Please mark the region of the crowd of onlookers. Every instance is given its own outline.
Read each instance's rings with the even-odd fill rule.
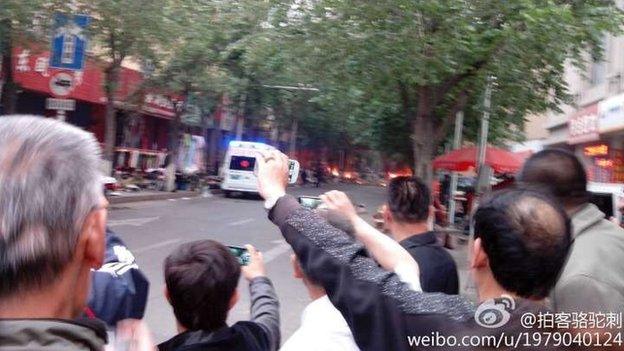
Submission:
[[[165,294],[177,321],[177,335],[157,346],[142,319],[150,285],[123,242],[107,228],[107,205],[99,179],[100,147],[91,134],[61,122],[40,117],[16,116],[0,118],[0,350],[271,350],[391,350],[428,349],[414,344],[412,337],[435,335],[461,337],[525,336],[529,333],[570,333],[571,337],[590,332],[604,332],[598,326],[582,325],[563,330],[556,324],[528,328],[524,317],[563,313],[619,315],[619,323],[608,325],[608,332],[621,333],[624,308],[624,230],[611,222],[588,200],[586,172],[581,162],[571,152],[555,149],[541,151],[527,160],[514,186],[482,196],[473,213],[474,234],[468,246],[468,267],[477,292],[478,304],[461,295],[457,266],[452,256],[440,243],[433,229],[435,211],[430,188],[417,177],[398,177],[389,183],[383,218],[387,236],[361,218],[346,194],[333,190],[321,196],[324,206],[316,210],[306,209],[285,191],[288,183],[288,158],[275,150],[258,156],[259,189],[269,218],[294,250],[291,259],[294,277],[303,281],[311,301],[302,314],[300,328],[286,341],[280,337],[279,300],[264,267],[262,253],[248,244],[249,263],[243,266],[225,245],[208,239],[182,244],[164,259]],[[530,336],[519,345],[459,345],[445,349],[473,348],[585,349],[623,346],[614,339],[607,345],[604,338],[590,343],[531,343]],[[237,288],[241,274],[248,282],[251,307],[249,320],[227,325],[228,312],[238,301],[241,293]]]

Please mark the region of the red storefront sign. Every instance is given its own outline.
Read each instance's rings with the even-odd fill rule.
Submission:
[[[53,89],[52,79],[62,73],[71,76],[71,86],[67,94],[62,98],[79,100],[101,105],[106,104],[106,97],[103,90],[104,78],[104,65],[89,57],[85,63],[84,71],[71,71],[55,69],[48,67],[49,57],[49,51],[17,47],[13,49],[13,80],[24,89],[37,92],[51,96],[58,96]],[[115,100],[116,104],[125,101],[136,91],[143,80],[141,72],[125,68],[121,68]],[[166,98],[157,94],[146,94],[142,108],[143,113],[169,119],[175,117],[175,111],[172,103],[163,103]]]
[[[568,123],[569,136],[568,139],[568,144],[577,144],[599,140],[598,120],[598,104],[593,104],[579,110],[570,117]]]

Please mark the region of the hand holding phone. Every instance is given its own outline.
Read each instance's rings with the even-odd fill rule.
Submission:
[[[289,184],[296,184],[298,179],[300,167],[300,163],[297,161],[289,158],[288,162],[289,182]]]
[[[318,208],[323,202],[321,198],[320,197],[304,196],[300,196],[299,198],[298,196],[298,201],[302,206],[313,210]]]
[[[288,183],[291,184],[296,184],[299,176],[300,170],[300,163],[296,160],[292,159],[288,159]],[[258,177],[258,162],[254,162],[254,176]],[[265,156],[261,153],[259,157],[263,157]]]
[[[240,266],[247,266],[251,261],[251,256],[247,248],[236,246],[228,246],[229,249],[232,254],[236,257],[239,262]]]
[[[263,257],[261,252],[251,245],[245,245],[245,247],[250,256],[250,261],[248,265],[242,267],[241,270],[243,275],[248,281],[252,281],[254,279],[258,277],[266,277],[266,272]]]

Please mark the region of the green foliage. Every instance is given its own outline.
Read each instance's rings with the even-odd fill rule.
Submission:
[[[47,39],[52,22],[54,11],[65,10],[65,1],[37,0],[2,0],[0,7],[0,56],[4,55],[10,48],[10,46],[20,45],[33,39]]]
[[[563,79],[564,63],[568,60],[583,67],[588,49],[597,57],[601,54],[600,42],[606,32],[619,33],[624,17],[613,1],[596,0],[584,1],[522,0],[513,1],[455,0],[430,1],[390,0],[371,1],[325,0],[275,1],[267,29],[253,54],[262,57],[266,71],[278,69],[286,78],[294,72],[299,80],[322,88],[321,96],[317,100],[323,110],[341,120],[353,139],[361,136],[363,130],[372,127],[373,131],[365,134],[374,147],[384,149],[387,154],[406,153],[407,130],[413,136],[415,159],[433,157],[427,153],[446,140],[455,112],[462,109],[466,111],[466,125],[474,127],[482,111],[482,97],[487,75],[496,77],[492,98],[492,140],[522,137],[509,131],[521,129],[526,115],[552,109],[569,100],[566,84]],[[473,137],[476,133],[472,127],[466,133]],[[420,129],[432,132],[416,133]]]
[[[121,64],[127,58],[131,57],[137,61],[148,59],[156,59],[160,48],[166,48],[169,40],[174,33],[172,21],[165,16],[165,9],[172,4],[167,0],[96,0],[80,2],[74,11],[92,16],[92,22],[89,27],[94,49],[94,53],[115,64]]]

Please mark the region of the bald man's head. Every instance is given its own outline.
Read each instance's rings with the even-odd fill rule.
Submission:
[[[475,215],[475,238],[481,238],[483,248],[488,257],[490,268],[497,283],[507,290],[521,297],[539,299],[546,297],[554,285],[564,264],[571,241],[570,222],[562,207],[547,195],[533,190],[509,189],[495,192],[482,201]]]
[[[523,184],[542,188],[554,195],[567,207],[576,207],[588,201],[587,184],[587,177],[585,169],[582,163],[573,153],[566,150],[558,149],[546,149],[531,156],[525,163],[518,177],[518,181]]]

